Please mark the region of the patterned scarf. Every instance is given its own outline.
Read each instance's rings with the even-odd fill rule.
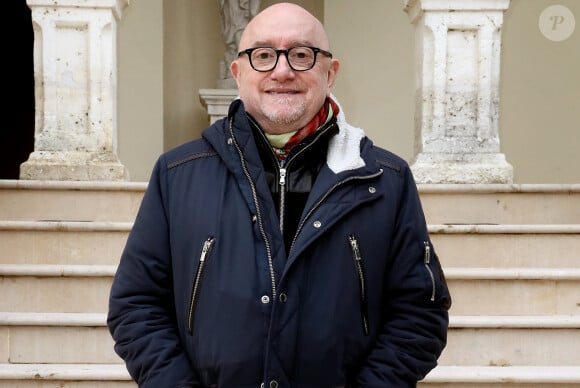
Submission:
[[[339,111],[339,107],[332,99],[327,97],[323,105],[319,111],[307,125],[301,129],[293,132],[277,135],[265,134],[279,160],[284,160],[287,156],[293,147],[309,136],[313,134],[333,117],[337,115]]]

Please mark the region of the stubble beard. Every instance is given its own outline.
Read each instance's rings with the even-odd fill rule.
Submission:
[[[302,118],[306,110],[306,105],[304,101],[299,102],[293,101],[292,97],[279,96],[273,103],[274,106],[270,108],[265,107],[262,112],[266,118],[276,125],[289,125],[296,122]]]

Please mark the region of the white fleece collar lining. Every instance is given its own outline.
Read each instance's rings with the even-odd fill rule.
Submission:
[[[327,156],[327,163],[330,169],[336,174],[349,170],[360,168],[365,166],[365,162],[360,155],[360,143],[365,134],[361,128],[355,127],[347,123],[342,108],[335,97],[332,94],[331,97],[339,107],[339,113],[337,117],[337,123],[340,131],[330,139]]]

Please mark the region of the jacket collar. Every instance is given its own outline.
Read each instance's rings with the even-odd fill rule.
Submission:
[[[343,110],[335,96],[331,94],[331,98],[336,102],[340,109],[337,118],[337,122],[339,129],[338,133],[330,139],[327,155],[327,164],[331,171],[337,174],[343,172],[360,168],[365,166],[365,162],[361,156],[360,151],[360,144],[362,139],[366,136],[363,129],[350,125],[346,120]],[[239,120],[241,111],[245,113],[243,109],[243,102],[237,97],[230,106],[228,114],[228,118],[234,118],[234,120]],[[244,117],[245,121],[248,118]]]

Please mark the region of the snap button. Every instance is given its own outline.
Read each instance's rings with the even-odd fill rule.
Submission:
[[[284,303],[285,302],[287,301],[287,295],[285,293],[281,293],[279,296],[279,300]]]
[[[268,304],[270,301],[270,299],[268,295],[265,295],[261,297],[261,302],[264,304]]]
[[[317,220],[318,221],[314,221],[313,224],[313,226],[316,228],[320,228],[322,224],[321,222]]]
[[[370,186],[368,190],[370,192],[368,193],[374,194],[376,192],[376,188],[372,186]]]
[[[265,386],[264,382],[263,381],[260,385],[260,388],[264,388]]]
[[[270,380],[270,388],[277,388],[278,386],[278,384],[276,380],[272,380],[271,382]]]

